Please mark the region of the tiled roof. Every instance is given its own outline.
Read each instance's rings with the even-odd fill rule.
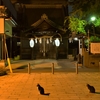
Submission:
[[[43,14],[40,19],[31,25],[34,29],[38,27],[38,26],[44,22],[45,22],[51,26],[52,27],[60,31],[65,32],[67,31],[63,29],[63,28],[52,21],[50,20],[46,14]]]

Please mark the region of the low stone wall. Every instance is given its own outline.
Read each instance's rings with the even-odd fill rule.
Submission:
[[[89,52],[85,51],[84,52],[83,59],[83,63],[85,67],[99,67],[100,58],[100,54],[89,54]]]

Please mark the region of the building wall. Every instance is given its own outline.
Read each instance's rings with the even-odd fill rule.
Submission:
[[[24,22],[28,23],[28,25],[30,25],[35,22],[39,19],[41,18],[39,17],[45,13],[45,15],[46,13],[49,18],[50,19],[56,23],[60,24],[58,25],[63,25],[65,16],[68,16],[68,7],[67,0],[11,0],[13,4],[14,2],[15,4],[14,3],[15,7],[15,8],[17,12],[17,15],[19,23],[21,22],[25,23]],[[19,4],[17,3],[15,2],[19,2]]]

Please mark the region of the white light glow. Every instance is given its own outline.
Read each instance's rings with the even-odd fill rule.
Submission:
[[[34,46],[34,40],[32,38],[29,43],[30,43],[30,47],[33,48]]]
[[[57,47],[60,46],[60,42],[58,38],[56,38],[55,43],[55,44]]]
[[[73,39],[76,41],[79,39],[76,37]]]
[[[91,21],[95,21],[96,19],[96,17],[94,15],[92,18],[91,16]]]

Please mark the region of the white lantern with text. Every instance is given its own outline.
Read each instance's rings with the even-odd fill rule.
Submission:
[[[33,48],[34,46],[34,40],[32,38],[29,43],[30,43],[30,47]]]
[[[57,47],[60,46],[60,42],[58,38],[56,38],[55,43],[55,44]]]

